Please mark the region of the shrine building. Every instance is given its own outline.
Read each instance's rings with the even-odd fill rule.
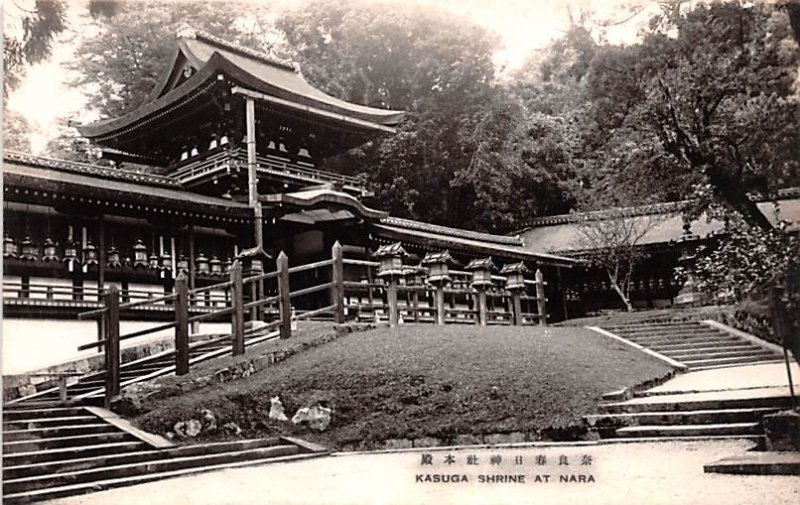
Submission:
[[[498,267],[520,262],[542,271],[547,282],[548,318],[563,319],[565,302],[561,271],[578,263],[575,259],[543,251],[524,237],[487,234],[395,217],[369,206],[370,193],[360,178],[320,170],[316,165],[326,157],[351,149],[379,136],[392,135],[405,113],[349,103],[326,94],[308,83],[295,65],[200,32],[179,36],[173,58],[150,96],[140,107],[124,115],[76,127],[115,166],[104,166],[44,158],[22,153],[4,152],[4,326],[24,327],[37,318],[72,322],[76,314],[98,305],[102,291],[113,283],[121,290],[123,302],[135,293],[169,294],[179,273],[187,274],[191,289],[213,284],[226,276],[232,262],[243,253],[261,255],[268,264],[283,250],[294,265],[329,258],[332,245],[338,240],[348,257],[367,259],[382,245],[400,243],[415,264],[430,252],[448,251],[460,265],[491,256]],[[137,320],[150,321],[172,316],[166,310],[136,314]],[[355,281],[370,273],[353,269],[344,274]]]

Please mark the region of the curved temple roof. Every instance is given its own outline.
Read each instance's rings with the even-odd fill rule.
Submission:
[[[381,109],[350,103],[326,94],[306,81],[297,68],[292,65],[274,60],[266,55],[232,44],[211,35],[198,32],[178,38],[178,46],[170,67],[145,104],[133,111],[120,117],[100,121],[77,127],[81,134],[90,138],[107,136],[131,127],[143,120],[149,120],[154,115],[184,100],[191,100],[197,92],[204,90],[207,82],[219,73],[224,73],[242,85],[271,96],[345,117],[356,119],[384,127],[390,127],[399,123],[403,115],[403,111]]]

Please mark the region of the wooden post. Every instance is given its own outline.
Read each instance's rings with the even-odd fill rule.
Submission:
[[[478,324],[481,326],[487,326],[487,297],[485,287],[481,286],[477,286],[477,295],[478,305],[477,309],[478,313]]]
[[[176,322],[175,333],[175,357],[176,375],[186,375],[189,371],[189,337],[188,314],[188,279],[184,272],[180,272],[177,277],[175,283],[176,300],[175,303],[175,318]]]
[[[511,292],[511,296],[513,308],[513,323],[515,326],[519,326],[523,324],[522,310],[521,299],[521,294],[520,290],[516,289]]]
[[[333,304],[335,305],[334,314],[335,323],[340,324],[345,323],[344,310],[344,282],[343,259],[343,248],[337,240],[332,247],[332,257],[333,261],[332,270],[332,278],[333,286],[331,291],[332,293]]]
[[[234,356],[244,354],[244,304],[242,274],[242,268],[239,260],[235,260],[232,266],[230,274],[231,288],[232,318],[232,352]]]
[[[104,404],[106,408],[110,408],[112,398],[120,394],[120,326],[119,293],[118,288],[112,284],[107,292],[104,296],[105,305],[107,309],[106,318],[106,332],[107,343],[105,348],[106,373],[105,378],[105,393]]]
[[[398,278],[392,274],[388,280],[388,286],[387,297],[389,317],[389,323],[390,327],[394,327],[398,325],[398,305],[397,292]]]
[[[413,318],[415,323],[419,323],[420,319],[419,310],[419,294],[418,287],[416,284],[413,287],[414,289],[412,293]]]
[[[277,258],[278,280],[278,292],[280,297],[279,304],[280,318],[281,322],[280,329],[280,338],[291,338],[291,306],[288,257],[282,250]]]
[[[780,287],[772,286],[769,291],[769,303],[772,320],[773,331],[776,338],[780,341],[783,348],[784,357],[792,405],[792,409],[796,410],[798,405],[794,389],[794,382],[791,371],[791,362],[788,351],[790,340],[786,326],[786,322],[782,299],[782,291]]]
[[[543,274],[541,270],[537,269],[535,274],[536,288],[536,294],[539,318],[539,326],[546,326],[547,324],[546,302],[545,285]]]
[[[445,325],[445,298],[444,287],[443,283],[439,283],[436,287],[435,297],[436,309],[436,324],[441,325]]]
[[[107,259],[105,248],[106,250],[105,231],[105,222],[104,215],[100,214],[98,221],[98,234],[99,246],[98,257],[99,261],[98,268],[98,301],[102,301],[102,297],[104,292],[106,263]]]

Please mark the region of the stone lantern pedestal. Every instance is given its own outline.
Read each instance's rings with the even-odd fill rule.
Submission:
[[[423,258],[421,264],[428,268],[428,282],[436,287],[436,293],[435,300],[437,316],[436,323],[441,325],[445,324],[444,291],[445,286],[450,283],[449,266],[458,264],[447,250],[441,252],[429,253]]]
[[[478,324],[481,326],[487,326],[487,305],[486,292],[492,285],[492,273],[498,269],[493,262],[491,256],[483,259],[476,259],[471,261],[464,269],[472,272],[472,276],[471,287],[476,290],[477,296]]]
[[[397,326],[399,321],[397,294],[397,289],[398,279],[407,274],[402,263],[404,257],[408,257],[408,253],[404,249],[400,242],[382,246],[375,252],[374,257],[379,260],[379,265],[378,276],[386,280],[388,284],[387,296],[389,321],[390,327]]]
[[[507,276],[506,284],[505,288],[511,293],[513,308],[513,325],[522,325],[523,320],[522,316],[521,295],[525,288],[524,275],[531,272],[522,261],[518,263],[504,265],[500,273]]]

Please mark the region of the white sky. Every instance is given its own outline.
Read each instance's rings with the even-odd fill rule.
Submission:
[[[588,9],[610,21],[618,21],[626,18],[627,4],[648,4],[648,9],[620,27],[607,29],[606,35],[609,41],[615,43],[633,41],[640,26],[658,9],[654,1],[640,0],[412,0],[426,7],[435,7],[465,16],[500,35],[503,47],[494,57],[499,68],[512,69],[521,65],[531,50],[543,47],[564,33],[569,24],[568,8],[577,13],[580,8]],[[34,131],[31,140],[33,153],[42,151],[49,139],[58,134],[58,118],[68,118],[82,122],[96,119],[86,114],[83,92],[67,84],[71,78],[64,64],[70,61],[80,35],[90,29],[87,0],[68,0],[68,28],[53,45],[53,54],[49,61],[30,67],[23,83],[10,97],[9,108],[20,112],[28,119]],[[4,4],[6,30],[13,21],[13,9],[18,5],[24,7],[34,0],[1,0]],[[271,0],[270,3],[302,8],[303,0]],[[366,0],[374,2],[392,2],[404,0]]]

